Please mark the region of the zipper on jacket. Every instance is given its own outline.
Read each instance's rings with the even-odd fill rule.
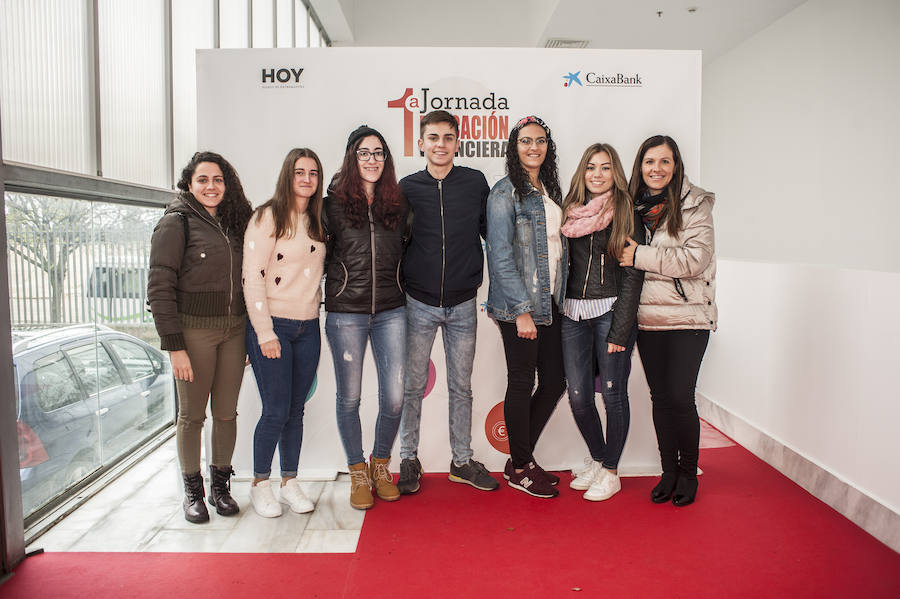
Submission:
[[[442,244],[442,258],[441,281],[440,297],[439,306],[443,308],[443,302],[445,279],[446,253],[445,243],[445,233],[444,210],[442,190],[442,180],[438,180],[439,201],[441,218]]]
[[[583,300],[586,296],[586,290],[589,279],[589,277],[592,260],[593,244],[594,234],[592,231],[591,236],[589,250],[589,259],[585,276],[582,295]],[[602,272],[601,275],[602,278]]]
[[[601,288],[604,284],[604,280],[605,260],[605,251],[601,256]]]
[[[222,228],[220,223],[216,220],[215,225],[217,229],[224,237],[228,251],[229,261],[229,286],[228,313],[230,316],[233,300],[233,290],[234,286],[233,269],[233,255],[230,241],[224,229]],[[196,212],[202,218],[204,217],[198,210],[186,202],[186,205]]]
[[[376,271],[375,267],[376,261],[375,234],[375,225],[373,217],[371,205],[368,206],[368,215],[370,231],[371,257],[372,289],[372,304],[371,313],[375,315],[376,299]]]

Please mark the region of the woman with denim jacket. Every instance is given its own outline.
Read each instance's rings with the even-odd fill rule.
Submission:
[[[569,388],[569,401],[573,416],[590,453],[586,466],[570,483],[571,488],[583,491],[585,500],[598,501],[607,500],[621,489],[617,468],[629,429],[630,413],[627,388],[636,333],[636,316],[644,276],[642,271],[618,266],[618,255],[630,236],[643,241],[643,227],[635,228],[636,221],[625,175],[617,152],[610,144],[595,143],[587,148],[572,179],[569,191],[563,204],[565,219],[562,232],[569,242],[569,273],[565,299],[562,306],[562,332],[564,365]],[[606,413],[606,436],[595,401],[594,363],[599,366],[599,382]]]
[[[255,375],[263,409],[253,435],[253,479],[249,495],[254,509],[262,517],[279,517],[282,513],[281,502],[297,514],[312,511],[314,506],[301,489],[297,476],[303,433],[303,419],[305,404],[314,380],[320,357],[320,336],[319,317],[324,256],[324,233],[321,217],[323,199],[321,162],[315,152],[304,147],[289,150],[283,162],[272,198],[257,209],[246,230],[243,269],[243,284],[250,322],[246,332],[247,353]],[[281,482],[277,501],[269,481],[276,445],[279,449]]]
[[[508,382],[504,410],[511,455],[504,472],[510,486],[534,496],[548,498],[557,496],[558,477],[543,470],[536,462],[533,454],[537,441],[565,389],[558,306],[566,286],[567,244],[560,232],[562,220],[560,183],[558,179],[556,149],[548,126],[537,116],[529,116],[518,121],[510,133],[506,164],[507,175],[494,186],[489,196],[486,213],[487,229],[486,247],[490,282],[486,312],[499,324],[506,358]],[[538,377],[538,387],[534,389],[535,371]]]
[[[648,245],[638,245],[629,240],[620,257],[620,265],[632,266],[646,273],[637,315],[638,327],[637,345],[650,389],[654,421],[663,471],[662,478],[650,493],[654,503],[671,502],[678,507],[692,504],[696,498],[700,424],[695,402],[695,387],[711,331],[716,329],[715,279],[716,265],[712,211],[715,200],[714,194],[691,184],[686,175],[678,146],[670,136],[656,135],[644,141],[635,158],[630,187],[637,211],[649,237]]]
[[[391,502],[400,498],[389,469],[390,455],[399,427],[402,409],[406,353],[406,327],[405,296],[400,277],[400,264],[407,237],[407,206],[396,179],[393,159],[383,135],[364,124],[352,132],[348,139],[342,165],[329,190],[324,212],[327,234],[325,305],[327,313],[325,329],[335,368],[337,422],[351,477],[350,505],[358,510],[373,507],[372,485],[379,499]],[[370,341],[377,371],[379,407],[370,462],[367,466],[363,451],[359,408],[366,346]]]

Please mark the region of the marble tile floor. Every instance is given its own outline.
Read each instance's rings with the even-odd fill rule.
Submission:
[[[241,506],[240,514],[230,517],[219,516],[211,509],[209,523],[191,524],[185,520],[181,509],[182,487],[173,437],[29,545],[27,551],[42,548],[47,551],[209,552],[355,553],[365,513],[352,509],[349,504],[350,477],[341,474],[336,481],[301,481],[302,489],[317,506],[310,514],[295,514],[285,506],[283,516],[271,519],[260,517],[253,511],[249,497],[250,481],[232,481],[232,494]]]

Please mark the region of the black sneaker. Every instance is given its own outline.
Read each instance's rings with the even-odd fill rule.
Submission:
[[[417,492],[420,488],[419,479],[423,473],[422,466],[416,457],[411,459],[402,459],[400,467],[400,474],[397,486],[401,494],[411,494]]]
[[[480,490],[489,491],[495,490],[499,487],[499,483],[490,475],[484,465],[477,461],[470,459],[467,463],[461,466],[457,466],[451,461],[449,476],[450,481],[468,484]]]
[[[511,487],[523,491],[533,496],[543,498],[552,498],[557,496],[560,492],[540,473],[535,464],[532,462],[525,467],[521,473],[516,473],[513,468],[507,484]]]
[[[555,474],[546,471],[535,462],[534,464],[536,468],[548,481],[551,485],[556,486],[560,483],[560,478]],[[506,480],[509,480],[511,475],[514,471],[512,464],[511,459],[508,459],[505,466],[503,475]]]

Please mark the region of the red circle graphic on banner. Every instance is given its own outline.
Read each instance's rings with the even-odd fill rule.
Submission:
[[[425,391],[423,397],[427,397],[430,393],[435,385],[436,377],[436,370],[433,361],[429,359],[427,381]]]
[[[490,410],[485,421],[485,434],[487,439],[492,446],[501,453],[510,454],[507,431],[504,416],[504,403],[501,401]]]

